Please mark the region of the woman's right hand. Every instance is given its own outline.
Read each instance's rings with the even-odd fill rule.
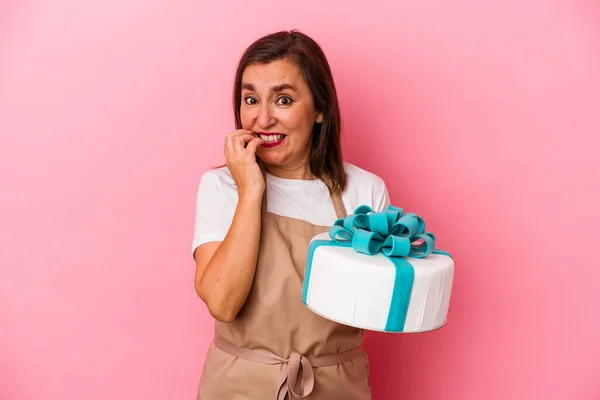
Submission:
[[[255,136],[251,130],[239,129],[226,136],[224,149],[225,153],[226,164],[236,184],[239,197],[262,197],[265,187],[265,180],[261,169],[256,160],[256,151],[258,146],[263,142],[260,138]]]

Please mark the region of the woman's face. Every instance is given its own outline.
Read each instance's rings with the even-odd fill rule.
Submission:
[[[242,75],[242,86],[240,114],[243,129],[251,130],[262,137],[264,143],[257,149],[257,154],[264,163],[268,166],[269,172],[278,175],[289,175],[293,172],[305,170],[309,158],[311,142],[311,133],[315,122],[322,123],[324,114],[315,110],[311,92],[303,77],[301,70],[296,64],[286,60],[279,60],[264,64],[254,64],[247,66]]]

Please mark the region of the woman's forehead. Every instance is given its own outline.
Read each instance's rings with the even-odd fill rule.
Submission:
[[[306,85],[303,78],[302,72],[298,66],[294,63],[286,60],[277,60],[269,63],[261,64],[250,64],[244,71],[242,77],[242,88],[253,89],[258,91],[275,89],[280,88],[289,88],[288,85],[297,90],[302,90]]]

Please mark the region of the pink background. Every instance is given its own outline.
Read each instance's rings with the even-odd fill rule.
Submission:
[[[211,333],[212,319],[192,288],[194,267],[190,254],[196,191],[200,176],[208,168],[222,162],[222,137],[233,129],[229,98],[235,65],[244,48],[261,35],[281,29],[298,28],[313,36],[328,54],[338,87],[344,121],[345,159],[384,177],[394,204],[422,214],[442,247],[454,254],[457,269],[448,325],[437,332],[413,335],[368,334],[374,399],[466,399],[600,399],[600,264],[596,252],[600,197],[598,149],[600,145],[600,5],[592,1],[477,0],[372,2],[367,6],[341,1],[268,2],[156,1],[9,1],[0,2],[0,266],[0,400],[193,399]]]

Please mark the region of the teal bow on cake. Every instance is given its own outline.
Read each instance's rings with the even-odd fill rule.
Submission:
[[[407,213],[403,215],[403,209],[390,205],[384,212],[375,212],[370,206],[362,205],[357,208],[353,214],[335,221],[334,226],[330,228],[329,234],[333,241],[342,246],[351,247],[357,252],[372,255],[382,252],[386,257],[406,257],[421,258],[433,253],[449,255],[445,252],[435,249],[435,236],[430,232],[426,232],[424,220],[414,213]]]
[[[430,254],[438,254],[450,256],[447,252],[435,248],[435,237],[433,233],[425,231],[425,224],[423,219],[414,213],[404,213],[403,209],[390,205],[385,211],[375,212],[369,205],[361,205],[355,209],[354,213],[344,218],[339,218],[329,230],[329,235],[332,240],[312,240],[309,249],[303,291],[303,299],[306,303],[312,260],[316,249],[320,246],[328,246],[351,247],[355,252],[373,256],[380,253],[393,263],[395,267],[394,291],[392,296],[388,318],[385,330],[395,332],[403,332],[414,280],[414,269],[406,257],[417,258],[422,258]]]

